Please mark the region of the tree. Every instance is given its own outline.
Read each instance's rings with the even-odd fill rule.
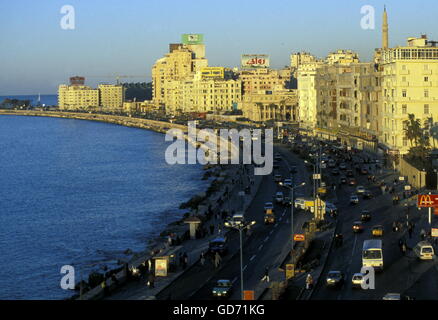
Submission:
[[[405,132],[405,136],[409,141],[411,146],[417,146],[419,142],[422,132],[420,123],[419,119],[415,119],[415,115],[413,114],[409,114],[408,116],[408,120],[404,121],[405,126],[404,130]],[[413,144],[412,142],[414,142],[414,145]]]

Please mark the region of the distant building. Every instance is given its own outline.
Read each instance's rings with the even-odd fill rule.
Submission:
[[[105,110],[118,111],[122,109],[123,103],[125,99],[125,87],[121,85],[102,84],[98,86],[100,101],[99,105],[103,108],[101,109]]]
[[[60,85],[58,89],[58,105],[61,110],[86,110],[90,108],[95,108],[99,106],[99,90],[83,85],[75,84],[73,85]]]

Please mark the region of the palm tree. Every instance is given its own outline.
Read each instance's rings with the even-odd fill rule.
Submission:
[[[422,135],[422,131],[419,119],[415,119],[415,115],[413,114],[409,114],[408,116],[408,120],[404,120],[405,126],[404,130],[405,132],[405,136],[410,142],[411,148],[413,145],[412,141],[413,142],[415,147],[418,146],[419,141]]]

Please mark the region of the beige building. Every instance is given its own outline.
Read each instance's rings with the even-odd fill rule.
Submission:
[[[242,82],[243,95],[251,94],[256,93],[260,91],[270,91],[281,90],[286,88],[286,84],[290,79],[291,74],[289,69],[277,70],[266,68],[257,68],[259,69],[247,70],[241,70],[239,74],[239,78]]]
[[[191,76],[202,68],[208,66],[208,61],[205,57],[205,45],[203,44],[190,45],[180,44],[171,44],[169,52],[164,57],[157,60],[152,69],[153,95],[153,101],[158,105],[167,105],[168,94],[169,90],[173,90],[174,86],[173,81],[181,81]]]
[[[383,49],[380,56],[382,98],[381,99],[381,111],[378,116],[379,128],[379,140],[390,149],[397,150],[401,153],[407,153],[410,145],[404,134],[404,121],[408,119],[408,114],[414,114],[416,119],[420,119],[422,124],[426,119],[432,117],[435,122],[438,118],[438,51],[437,42],[431,41],[430,42],[425,35],[419,38],[409,38],[406,46],[401,46],[394,48]]]
[[[60,85],[58,88],[58,105],[61,110],[85,110],[91,108],[97,108],[99,105],[99,90],[83,85]]]
[[[294,122],[298,120],[298,97],[297,90],[292,90],[282,89],[270,92],[262,91],[255,93],[247,94],[243,96],[243,101],[239,104],[239,108],[243,113],[243,117],[250,119],[252,121],[260,122],[272,120],[277,121],[290,121]]]
[[[125,98],[125,88],[121,85],[102,84],[98,86],[100,98],[100,105],[102,108],[102,110],[106,110],[117,111],[122,109]]]

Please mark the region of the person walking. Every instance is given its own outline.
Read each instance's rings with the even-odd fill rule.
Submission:
[[[204,252],[201,252],[200,258],[200,262],[203,267],[205,263],[205,257]]]
[[[187,269],[186,268],[188,264],[188,257],[186,251],[183,256],[183,269]]]
[[[309,273],[306,278],[306,290],[308,290],[312,289],[313,285],[313,279],[310,273]]]
[[[424,240],[425,240],[426,235],[426,231],[423,229],[421,229],[420,234],[421,239]]]
[[[402,247],[401,251],[402,249],[402,254],[405,255],[406,255],[407,247],[405,242],[403,242]]]
[[[150,288],[154,288],[154,284],[155,278],[153,274],[154,273],[150,273],[148,277],[148,281],[147,284],[149,287]]]
[[[215,254],[214,262],[215,268],[218,268],[221,262],[221,258],[219,253],[217,251]]]
[[[261,280],[263,283],[263,281],[270,282],[269,274],[269,270],[267,266],[265,269],[264,275]]]

